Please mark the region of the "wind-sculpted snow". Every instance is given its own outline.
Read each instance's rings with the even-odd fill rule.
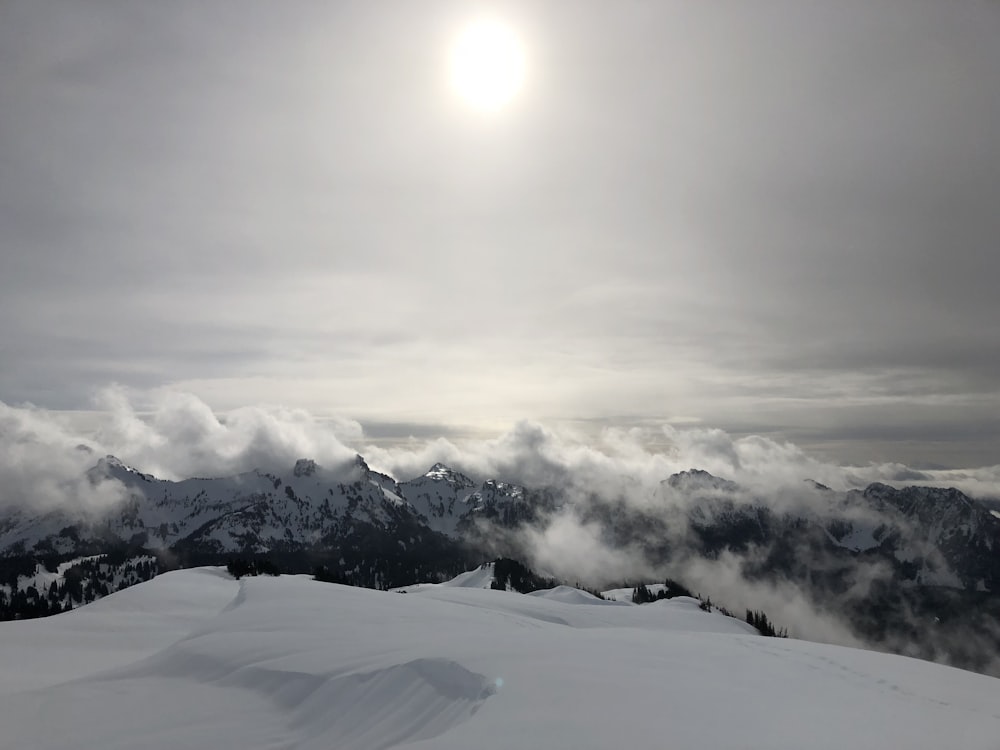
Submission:
[[[429,586],[468,588],[491,589],[495,581],[493,564],[485,564],[476,569],[463,573],[448,581],[438,584],[418,584],[416,588],[421,588]]]
[[[825,748],[995,748],[1000,731],[1000,680],[896,656],[750,634],[747,624],[701,609],[684,597],[641,606],[601,601],[563,587],[531,596],[462,586],[431,586],[407,594],[351,588],[294,577],[229,580],[215,569],[172,572],[73,612],[41,622],[0,624],[0,748],[6,750],[207,748],[212,747],[378,750],[404,746],[410,750],[490,750],[515,747],[564,748]],[[33,659],[46,663],[43,679],[32,676]]]
[[[139,679],[153,681],[151,699],[169,701],[170,686],[162,699],[156,697],[162,677],[213,687],[221,691],[234,690],[245,691],[267,706],[267,712],[281,717],[296,747],[387,748],[403,742],[435,737],[474,715],[484,701],[497,690],[494,683],[446,658],[422,658],[369,670],[361,669],[302,670],[298,664],[285,669],[286,652],[276,654],[277,658],[265,657],[254,663],[244,663],[230,651],[227,658],[215,658],[213,634],[205,633],[177,644],[139,666],[106,676],[123,683]],[[295,733],[303,738],[301,742],[293,740]]]
[[[128,588],[91,606],[79,608],[56,617],[2,623],[0,630],[0,695],[34,689],[90,675],[117,665],[131,663],[161,650],[217,615],[238,594],[239,584],[224,572],[214,569],[201,569],[160,576],[144,585]]]
[[[585,604],[590,605],[609,604],[615,606],[627,606],[629,602],[613,600],[603,600],[588,592],[562,585],[553,588],[540,590],[530,593],[531,596],[569,604]]]

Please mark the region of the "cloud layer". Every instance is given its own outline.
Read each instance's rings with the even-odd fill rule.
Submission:
[[[268,405],[247,406],[219,415],[194,394],[168,389],[140,391],[114,386],[101,390],[90,413],[54,412],[37,407],[0,404],[0,436],[4,487],[15,477],[21,490],[4,492],[4,505],[31,500],[31,482],[73,481],[102,454],[113,454],[142,471],[173,480],[193,476],[224,476],[256,468],[283,470],[304,456],[333,466],[362,453],[372,467],[403,480],[418,476],[439,461],[481,479],[498,478],[532,487],[561,486],[580,493],[595,492],[611,496],[624,495],[630,503],[648,503],[669,475],[695,467],[732,480],[750,490],[780,497],[782,489],[801,491],[803,481],[809,478],[838,490],[863,486],[875,480],[897,485],[954,486],[975,497],[1000,497],[1000,466],[963,470],[916,470],[896,462],[843,466],[821,461],[792,444],[758,436],[736,437],[716,428],[668,425],[602,429],[596,436],[568,428],[556,429],[524,420],[499,437],[488,439],[418,438],[386,444],[369,441],[360,423],[346,418],[319,418],[304,410]]]
[[[63,409],[83,409],[93,390],[112,380],[137,389],[165,386],[194,392],[220,412],[262,402],[380,422],[438,424],[495,433],[523,416],[546,424],[578,418],[624,427],[646,417],[688,414],[737,436],[755,434],[800,445],[837,463],[875,460],[958,467],[993,463],[1000,454],[999,253],[1000,5],[979,0],[810,3],[774,0],[753,7],[741,2],[503,3],[528,50],[529,74],[517,106],[490,121],[472,117],[448,94],[444,52],[471,11],[461,0],[384,3],[175,2],[134,9],[84,0],[67,7],[26,2],[4,8],[0,30],[0,352],[0,400]]]

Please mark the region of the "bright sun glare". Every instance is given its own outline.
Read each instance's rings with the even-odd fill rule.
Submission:
[[[451,82],[456,92],[472,107],[482,112],[494,112],[501,109],[512,100],[522,86],[525,72],[525,58],[523,46],[518,36],[508,26],[496,21],[478,21],[466,27],[457,37],[452,46],[450,58],[450,70]]]

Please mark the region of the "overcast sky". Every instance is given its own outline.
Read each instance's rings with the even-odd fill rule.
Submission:
[[[501,432],[520,418],[577,425],[696,424],[791,441],[825,459],[962,467],[1000,464],[1000,3],[993,0],[619,2],[64,2],[1,0],[0,5],[0,401],[63,410],[94,409],[94,393],[114,382],[140,393],[161,387],[194,394],[218,411],[267,402],[360,421],[371,438]],[[448,88],[447,54],[456,33],[483,13],[501,19],[520,35],[528,58],[524,87],[510,105],[491,115],[473,111]]]

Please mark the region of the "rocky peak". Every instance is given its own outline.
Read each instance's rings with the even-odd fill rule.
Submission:
[[[433,465],[423,476],[428,479],[447,482],[449,484],[461,488],[473,487],[475,484],[472,479],[460,472],[454,470],[442,463],[438,462]]]
[[[297,460],[294,466],[293,471],[294,476],[299,477],[304,477],[313,476],[316,472],[318,467],[315,461],[310,459],[302,458]]]
[[[110,454],[98,460],[97,464],[87,472],[89,479],[95,483],[108,479],[128,480],[133,477],[149,482],[153,479],[152,475],[145,474],[126,464],[116,457]]]
[[[706,471],[698,469],[691,469],[671,475],[666,481],[666,485],[674,489],[686,492],[711,490],[731,493],[739,490],[739,485],[729,480],[715,476]]]

